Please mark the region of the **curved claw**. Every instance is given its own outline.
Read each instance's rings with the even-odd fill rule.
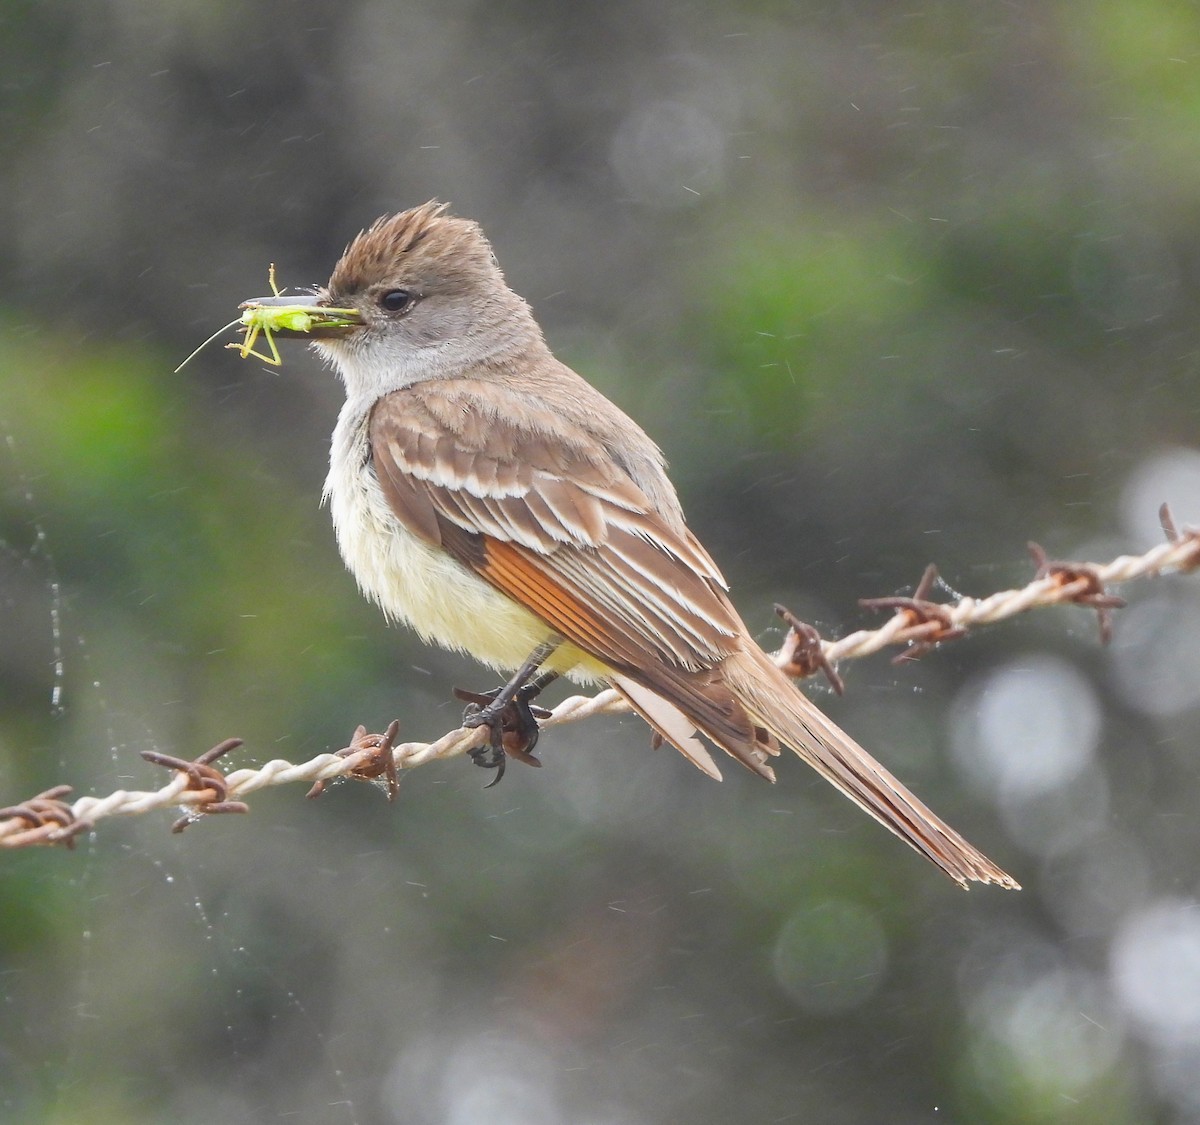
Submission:
[[[499,697],[503,689],[485,693],[477,693],[455,688],[454,695],[468,704],[463,714],[463,725],[469,728],[488,726],[490,742],[469,752],[472,761],[481,768],[498,769],[497,776],[486,788],[496,785],[503,775],[506,759],[510,757],[531,766],[540,767],[541,763],[532,753],[540,734],[538,719],[548,717],[550,712],[532,705],[530,701],[541,689],[541,685],[528,685],[508,701],[501,703]]]
[[[507,757],[502,746],[497,746],[494,740],[485,745],[468,751],[468,755],[476,766],[487,769],[496,769],[496,775],[484,788],[494,787],[503,778],[505,770]]]

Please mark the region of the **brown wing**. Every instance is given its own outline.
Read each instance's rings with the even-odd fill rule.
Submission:
[[[422,383],[379,400],[370,419],[370,450],[381,487],[396,517],[413,533],[442,548],[532,612],[577,647],[668,701],[728,751],[763,776],[773,776],[764,759],[777,748],[753,723],[725,685],[717,667],[739,645],[745,629],[726,596],[719,569],[687,529],[676,530],[655,511],[642,490],[592,434],[540,405],[489,383],[463,380]]]
[[[519,406],[520,422],[495,410],[497,393],[490,384],[460,380],[421,385],[389,395],[377,402],[370,420],[371,453],[381,485],[395,514],[410,531],[443,548],[532,610],[578,646],[608,664],[638,667],[649,651],[657,660],[689,671],[710,667],[731,651],[742,626],[724,592],[720,571],[690,533],[673,531],[653,510],[644,493],[591,435],[528,400],[510,404],[510,414]]]

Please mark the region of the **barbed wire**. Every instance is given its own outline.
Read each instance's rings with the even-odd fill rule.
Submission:
[[[178,832],[205,815],[249,812],[245,798],[264,787],[310,782],[309,797],[318,797],[330,781],[343,778],[378,782],[393,800],[398,790],[398,772],[481,749],[490,740],[487,727],[459,727],[431,743],[395,741],[401,724],[395,720],[383,734],[370,734],[360,725],[346,748],[297,764],[276,758],[255,769],[239,769],[224,775],[214,763],[243,743],[238,739],[226,739],[192,761],[145,750],[142,758],[173,771],[172,781],[153,791],[117,790],[104,797],[83,796],[69,802],[71,787],[63,784],[0,811],[0,849],[72,843],[106,818],[138,815],[175,805],[184,811],[172,828]],[[822,672],[839,694],[844,689],[835,665],[897,646],[901,649],[896,661],[916,659],[944,643],[961,638],[974,628],[992,624],[1035,608],[1065,604],[1083,605],[1097,612],[1102,642],[1111,636],[1111,613],[1125,603],[1106,587],[1169,573],[1187,573],[1200,568],[1200,529],[1177,527],[1166,504],[1158,512],[1167,541],[1138,556],[1123,555],[1105,564],[1049,560],[1037,544],[1028,545],[1037,569],[1034,579],[1024,587],[995,593],[983,599],[961,596],[948,603],[930,601],[938,575],[930,565],[911,596],[862,599],[859,604],[869,609],[892,609],[893,615],[883,626],[830,641],[779,605],[776,610],[790,628],[773,661],[795,679]],[[573,695],[537,719],[542,731],[602,714],[629,712],[626,701],[610,688],[591,696]]]

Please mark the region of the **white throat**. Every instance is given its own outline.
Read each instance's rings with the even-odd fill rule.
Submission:
[[[463,354],[464,350],[456,341],[417,349],[400,340],[390,340],[384,336],[364,336],[340,340],[314,341],[313,347],[335,370],[345,386],[348,403],[366,403],[367,409],[377,399],[389,393],[428,379],[450,377],[464,370],[471,361]]]

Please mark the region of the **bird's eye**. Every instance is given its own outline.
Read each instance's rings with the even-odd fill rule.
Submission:
[[[386,292],[381,295],[378,302],[381,308],[390,313],[397,313],[405,311],[413,302],[414,296],[410,291],[402,289],[395,289]]]

